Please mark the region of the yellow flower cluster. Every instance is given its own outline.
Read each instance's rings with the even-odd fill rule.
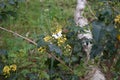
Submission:
[[[57,39],[58,41],[57,42],[58,46],[60,46],[64,43],[66,43],[64,42],[68,39],[65,37],[61,37]]]
[[[115,21],[115,22],[120,24],[120,15],[117,15],[114,21]]]
[[[65,45],[63,50],[64,54],[62,55],[69,56],[71,55],[72,48],[68,43],[67,45]]]
[[[13,71],[16,71],[17,67],[14,63],[13,65],[10,65],[10,69]]]
[[[71,46],[67,44],[65,47],[66,50],[71,51]]]
[[[58,27],[55,32],[56,35],[58,33],[63,30],[59,27]]]
[[[11,64],[13,65],[7,66],[8,65],[4,66],[3,71],[4,75],[8,75],[7,74],[9,75],[11,70],[12,71],[16,71],[17,70],[17,66],[15,64]]]
[[[42,52],[46,51],[46,48],[45,47],[42,47],[38,48],[38,51],[42,53]]]
[[[48,35],[49,36],[44,37],[44,41],[49,42],[49,41],[52,37]]]
[[[120,42],[120,33],[118,36],[117,34],[117,38]]]
[[[55,39],[56,40],[57,40],[58,47],[59,46],[60,46],[64,43],[66,43],[64,42],[68,39],[64,36],[66,35],[62,35],[62,28],[59,26],[57,26],[57,30],[56,28],[55,33],[54,31],[52,36],[47,35],[49,36],[44,37],[44,41],[47,42],[49,42]],[[37,49],[39,50],[38,51],[42,52],[46,50],[45,48],[41,47]]]
[[[53,39],[51,38],[54,37],[56,39],[61,37],[62,36],[61,32],[62,34],[62,29],[58,27],[55,32],[54,32],[52,36],[49,36],[49,35],[45,37],[44,38],[45,43],[46,42],[48,42]]]
[[[3,69],[3,73],[6,74],[10,74],[10,67],[9,66],[5,66]]]

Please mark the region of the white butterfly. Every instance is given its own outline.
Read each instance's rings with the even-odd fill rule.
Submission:
[[[56,39],[60,38],[62,35],[62,31],[60,31],[57,33],[52,35],[52,37],[54,37]]]

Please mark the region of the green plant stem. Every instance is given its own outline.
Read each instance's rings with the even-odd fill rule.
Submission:
[[[87,4],[87,5],[91,14],[93,15],[95,19],[98,19],[95,14],[92,10],[88,3]]]
[[[28,38],[21,35],[11,30],[5,29],[7,28],[0,27],[0,29],[1,29],[8,32],[18,36],[18,37],[22,38],[27,41],[31,43],[36,46],[37,46],[37,43]],[[66,65],[64,61],[56,57],[54,54],[50,53],[50,55],[48,52],[48,55],[52,56],[54,58],[58,61],[65,66],[73,73],[75,72],[70,68],[70,67]]]

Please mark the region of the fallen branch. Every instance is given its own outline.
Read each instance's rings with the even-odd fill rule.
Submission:
[[[70,68],[70,67],[65,64],[65,62],[58,58],[53,54],[51,54],[53,53],[49,54],[62,64],[66,67],[73,73],[75,72]]]
[[[36,46],[37,46],[37,43],[28,38],[21,35],[11,30],[5,29],[7,28],[0,27],[0,29],[1,29],[8,32],[13,34],[29,42]],[[50,53],[51,54],[47,54],[54,58],[62,64],[68,68],[71,72],[72,73],[74,73],[74,71],[68,66],[64,63],[64,61],[56,57],[54,54]]]
[[[13,34],[29,42],[37,46],[37,43],[28,38],[21,35],[17,33],[7,29],[2,27],[0,27],[0,29],[1,29],[8,32]]]

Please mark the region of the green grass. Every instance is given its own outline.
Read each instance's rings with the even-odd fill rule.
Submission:
[[[5,21],[1,23],[0,22],[0,26],[4,27],[20,34],[24,36],[26,36],[27,33],[28,35],[27,37],[36,41],[38,39],[39,35],[44,33],[45,34],[49,34],[49,31],[54,31],[56,28],[57,24],[62,25],[60,26],[65,27],[68,23],[69,19],[73,19],[74,12],[76,5],[76,0],[43,0],[28,0],[24,3],[20,3],[19,7],[17,11],[17,18],[10,17]],[[0,30],[0,48],[2,49],[6,48],[10,50],[11,50],[11,45],[13,45],[12,41],[13,42],[16,42],[13,47],[19,47],[21,44],[22,42],[24,45],[25,41],[23,40],[16,39],[19,38],[10,33]],[[86,12],[85,16],[87,17],[91,17],[92,16],[89,10],[84,11]],[[96,8],[97,8],[96,5],[97,3],[95,2],[94,6],[92,1],[91,3],[89,3],[93,9]],[[28,42],[27,44],[29,45]],[[86,9],[88,9],[87,7]]]
[[[13,30],[13,31],[18,33],[24,36],[26,36],[27,33],[28,35],[27,37],[36,41],[38,39],[39,35],[44,33],[45,34],[49,34],[48,31],[56,30],[55,29],[57,25],[57,23],[63,27],[65,27],[67,23],[68,19],[72,19],[73,17],[73,13],[75,8],[76,0],[70,0],[72,1],[66,0],[33,0],[28,0],[28,2],[22,3],[20,3],[17,15],[17,18],[10,17],[5,21],[0,24],[0,26],[1,26],[8,29]],[[0,49],[15,50],[19,49],[20,48],[24,48],[29,47],[30,44],[22,39],[21,39],[10,33],[0,30]]]

